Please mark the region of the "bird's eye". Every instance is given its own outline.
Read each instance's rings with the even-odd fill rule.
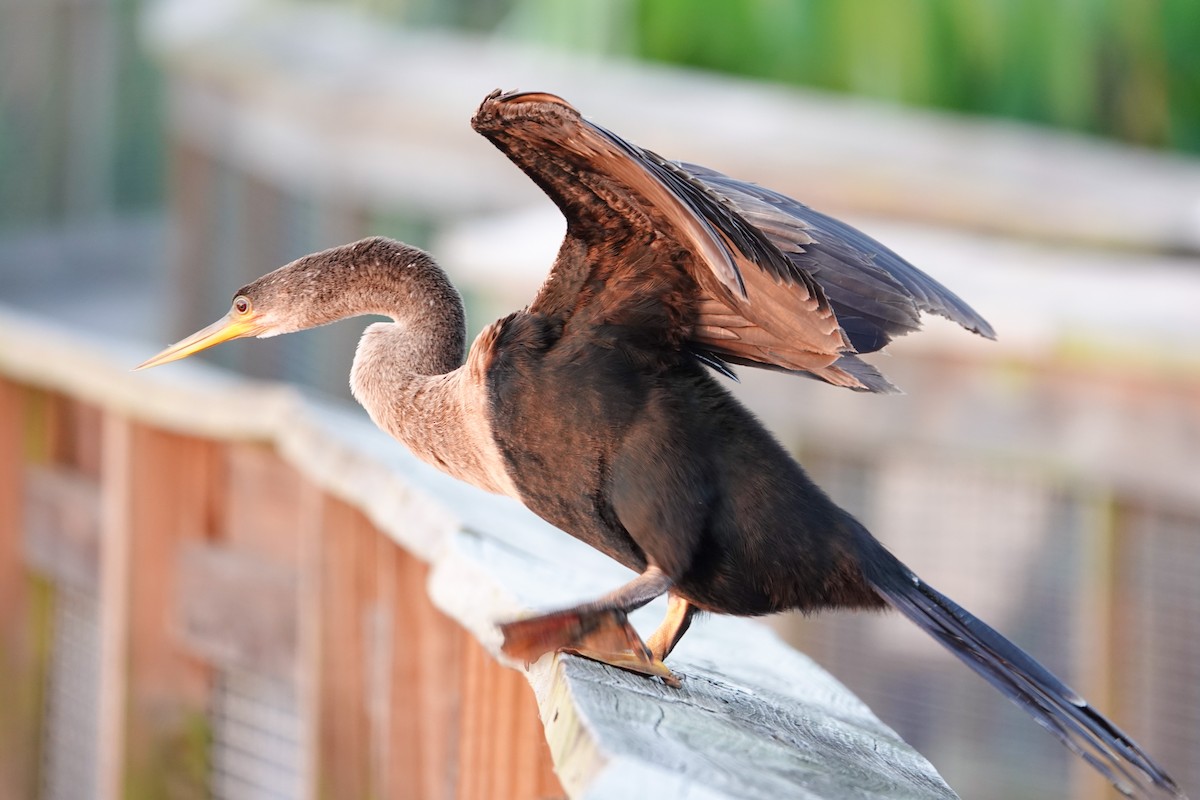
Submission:
[[[238,314],[243,315],[247,314],[250,310],[251,306],[249,299],[243,296],[237,296],[233,302],[233,308]]]

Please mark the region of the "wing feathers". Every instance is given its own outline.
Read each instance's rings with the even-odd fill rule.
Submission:
[[[723,319],[714,322],[695,316],[687,334],[702,350],[708,346],[705,331],[724,342],[736,330],[736,351],[752,360],[789,369],[827,367],[850,347],[820,286],[774,245],[769,237],[739,214],[726,198],[676,164],[664,160],[581,118],[576,110],[558,98],[543,94],[495,94],[484,101],[472,124],[529,174],[557,204],[568,219],[568,238],[582,241],[589,256],[556,260],[554,272],[587,271],[587,275],[553,275],[530,308],[539,312],[575,313],[582,288],[597,269],[605,270],[605,303],[609,318],[620,311],[613,305],[636,302],[619,293],[648,286],[644,274],[621,281],[622,271],[640,263],[642,270],[671,270],[669,252],[648,267],[645,259],[626,258],[615,251],[637,239],[668,241],[688,255],[682,262],[697,286],[690,298],[677,298],[664,291],[661,302],[718,303]]]
[[[920,312],[941,315],[984,337],[996,338],[989,323],[951,291],[883,245],[849,225],[810,208],[789,197],[751,183],[740,181],[708,168],[691,164],[680,166],[724,197],[752,223],[760,227],[797,266],[811,273],[826,292],[839,317],[856,315],[873,328],[861,334],[862,340],[850,335],[860,353],[881,347],[892,338],[918,329]],[[868,338],[880,343],[875,348],[867,345]]]
[[[567,316],[599,302],[606,322],[619,318],[625,309],[635,309],[641,325],[658,315],[660,326],[682,325],[678,332],[699,351],[731,363],[810,373],[837,385],[872,391],[896,390],[873,368],[852,354],[879,350],[892,339],[919,328],[921,312],[940,314],[983,336],[994,337],[991,327],[961,299],[888,249],[853,228],[782,195],[699,166],[668,161],[588,121],[563,100],[547,93],[492,93],[482,103],[471,123],[524,171],[556,202],[568,220],[568,236],[547,282],[529,310]],[[695,281],[691,290],[678,282],[680,267]]]

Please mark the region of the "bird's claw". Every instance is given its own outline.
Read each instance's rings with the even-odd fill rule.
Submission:
[[[499,626],[504,636],[502,650],[507,656],[524,662],[526,666],[550,651],[568,651],[589,659],[648,676],[658,677],[672,687],[679,688],[679,680],[664,663],[653,654],[629,622],[624,611],[612,608],[596,610],[570,609],[506,623]]]

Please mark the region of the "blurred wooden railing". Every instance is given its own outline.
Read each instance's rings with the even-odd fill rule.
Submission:
[[[144,348],[119,349],[4,311],[0,320],[0,796],[131,798],[446,798],[629,797],[697,791],[711,797],[852,796],[953,798],[931,767],[838,684],[755,622],[712,620],[697,626],[673,661],[685,680],[680,692],[573,657],[545,658],[524,675],[497,662],[495,619],[593,594],[622,580],[621,570],[506,500],[485,495],[422,466],[357,413],[316,403],[278,386],[253,385],[191,363],[149,373],[129,373]]]

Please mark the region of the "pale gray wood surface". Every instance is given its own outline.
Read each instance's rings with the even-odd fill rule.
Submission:
[[[627,579],[629,572],[536,518],[512,500],[483,494],[424,465],[372,426],[362,413],[312,402],[283,387],[249,383],[191,361],[146,373],[128,372],[154,345],[106,342],[49,325],[10,309],[0,309],[0,376],[65,393],[142,422],[195,435],[269,442],[310,481],[355,505],[394,540],[432,565],[429,590],[434,602],[496,655],[499,643],[496,621],[589,598]],[[699,620],[670,661],[684,682],[679,691],[578,658],[546,656],[529,670],[561,782],[573,798],[629,798],[949,798],[955,796],[924,758],[905,744],[839,683],[754,621],[715,618]],[[644,631],[652,627],[664,607],[654,603],[633,618]]]

